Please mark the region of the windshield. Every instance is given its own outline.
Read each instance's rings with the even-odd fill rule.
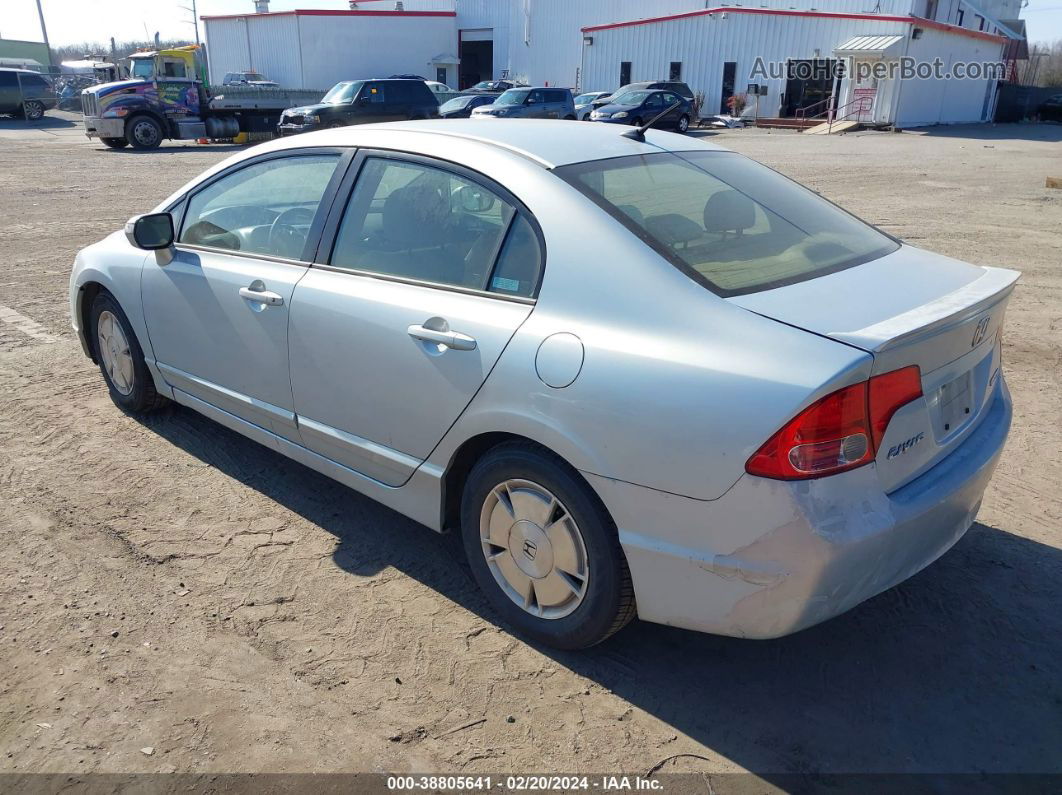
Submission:
[[[495,105],[517,105],[522,104],[529,94],[530,90],[519,90],[511,89],[501,94],[495,101]]]
[[[140,58],[131,60],[131,76],[135,78],[148,79],[153,77],[154,73],[154,58]]]
[[[555,172],[616,218],[694,280],[724,296],[744,294],[798,282],[884,256],[898,248],[897,242],[807,189],[746,157],[730,152],[685,152],[643,155],[588,162],[557,168]]]
[[[504,88],[504,84],[496,81],[482,81],[472,86],[473,90],[500,90]]]
[[[651,91],[630,91],[612,98],[609,104],[634,105],[641,105],[653,92]]]
[[[440,107],[440,112],[445,112],[462,109],[468,105],[474,98],[469,96],[459,96],[451,99],[444,103]]]
[[[341,82],[332,87],[324,96],[321,101],[321,104],[333,104],[333,105],[350,103],[363,84],[363,81],[353,81],[351,82]]]

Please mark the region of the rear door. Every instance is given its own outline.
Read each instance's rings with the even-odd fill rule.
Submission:
[[[21,96],[18,77],[16,72],[9,70],[0,69],[0,112],[7,113],[11,113],[16,111],[21,103]]]
[[[532,310],[542,266],[543,252],[534,221],[525,209],[502,188],[456,166],[420,157],[363,151],[353,165],[358,174],[347,201],[336,201],[325,234],[335,242],[323,245],[318,261],[294,290],[290,328],[291,382],[302,442],[314,451],[390,486],[403,485],[456,420],[482,384],[514,333]]]

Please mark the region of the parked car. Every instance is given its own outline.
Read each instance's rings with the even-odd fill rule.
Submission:
[[[476,108],[472,112],[472,118],[530,118],[575,120],[574,100],[569,89],[539,87],[512,88],[499,95],[491,105]]]
[[[592,110],[592,102],[603,97],[609,96],[609,92],[587,92],[574,97],[574,103],[576,116],[579,121],[589,120],[589,115]]]
[[[404,74],[394,74],[389,76],[389,79],[405,79],[425,81],[426,83],[426,78],[420,75],[409,73]]]
[[[1049,121],[1062,121],[1062,94],[1057,94],[1050,97],[1040,104],[1037,109],[1037,116],[1040,120]]]
[[[688,85],[679,81],[648,81],[627,84],[618,89],[610,95],[601,97],[593,101],[593,107],[597,108],[609,103],[613,97],[618,97],[627,91],[646,90],[669,90],[688,100],[692,103],[694,95]]]
[[[438,103],[433,93],[422,80],[402,79],[403,78],[348,81],[340,82],[327,92],[318,104],[293,108],[283,111],[276,130],[280,136],[295,134],[322,128],[377,122],[432,118],[438,116]]]
[[[502,619],[528,636],[563,648],[587,647],[618,630],[634,616],[679,627],[752,638],[777,637],[828,619],[909,577],[946,552],[971,525],[1008,433],[1013,408],[1000,365],[1005,308],[1019,273],[962,262],[905,245],[770,169],[720,147],[652,129],[639,141],[608,125],[514,120],[494,125],[470,121],[400,123],[321,132],[297,141],[279,139],[236,154],[76,256],[68,295],[74,328],[119,408],[143,412],[171,399],[437,529],[459,529],[473,575]]]
[[[0,113],[20,116],[32,122],[42,118],[46,110],[55,108],[59,101],[52,83],[40,73],[28,70],[11,68],[0,68]]]
[[[443,83],[435,81],[424,81],[427,86],[432,92],[440,106],[445,103],[456,97],[461,96],[460,92],[456,91]]]
[[[497,98],[493,95],[480,94],[478,95],[459,95],[440,106],[439,111],[440,117],[449,119],[464,118],[469,118],[474,109],[486,105],[492,104]]]
[[[479,82],[467,89],[465,93],[483,93],[500,94],[512,88],[518,87],[518,84],[510,81],[500,80],[489,80]]]
[[[226,73],[221,84],[227,86],[247,85],[270,88],[280,86],[276,82],[268,79],[259,73],[247,71],[248,72],[232,72]]]
[[[683,134],[688,130],[693,113],[692,106],[689,100],[669,91],[649,90],[636,90],[622,93],[611,102],[592,111],[590,117],[592,121],[611,123],[627,124],[640,127],[666,111],[666,115],[654,123],[654,127],[674,129]]]

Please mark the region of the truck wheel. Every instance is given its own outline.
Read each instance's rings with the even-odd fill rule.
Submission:
[[[332,129],[347,126],[344,122],[336,120],[338,121],[333,121],[328,124],[326,128]]]
[[[27,121],[34,121],[39,120],[43,117],[45,110],[43,103],[35,100],[28,100],[23,103],[23,113]]]
[[[126,147],[129,142],[124,138],[101,138],[102,143],[110,148],[119,149]]]
[[[162,128],[154,118],[144,115],[132,117],[126,124],[126,139],[136,150],[149,150],[158,148],[162,140],[163,134]]]

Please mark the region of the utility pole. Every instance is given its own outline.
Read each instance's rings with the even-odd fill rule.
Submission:
[[[49,71],[51,71],[52,62],[52,58],[49,40],[48,38],[41,0],[36,0],[42,34],[48,54],[47,58],[48,62]]]

